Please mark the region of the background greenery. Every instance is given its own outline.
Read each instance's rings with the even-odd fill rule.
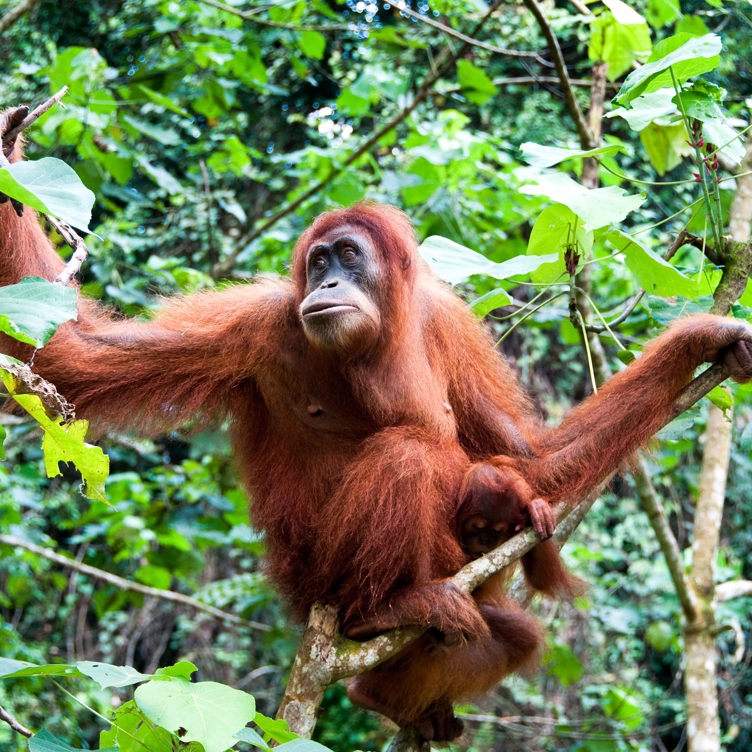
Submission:
[[[503,3],[478,35],[488,48],[463,45],[430,21],[472,34],[488,6],[479,0],[407,3],[405,15],[385,2],[277,2],[265,5],[163,0],[39,1],[0,36],[0,106],[38,103],[66,84],[69,95],[27,133],[29,158],[54,155],[71,165],[97,197],[83,288],[132,316],[145,312],[157,295],[191,291],[265,272],[284,272],[296,236],[322,209],[366,198],[398,204],[410,212],[420,237],[443,235],[501,262],[526,252],[536,217],[551,201],[521,192],[522,142],[578,148],[580,144],[534,17],[521,5]],[[111,462],[106,503],[81,497],[75,471],[50,481],[45,475],[36,425],[6,416],[6,460],[0,467],[0,530],[72,554],[77,560],[148,585],[189,593],[253,622],[236,624],[89,578],[19,549],[3,547],[0,562],[0,656],[40,663],[89,659],[130,665],[147,674],[182,659],[198,665],[198,677],[249,690],[263,713],[274,715],[299,636],[262,573],[263,542],[250,526],[223,431],[171,435],[155,442],[109,435],[104,443]],[[564,551],[573,568],[593,584],[587,597],[572,605],[550,602],[535,604],[550,636],[543,669],[529,680],[513,679],[465,712],[472,750],[681,750],[685,742],[679,610],[657,543],[627,478],[615,481]],[[746,2],[649,0],[632,4],[648,23],[624,25],[619,5],[544,5],[584,108],[594,59],[609,60],[608,101],[637,60],[645,61],[654,43],[673,34],[721,33],[724,53],[705,79],[727,90],[723,110],[740,129],[750,122],[752,11]],[[645,202],[622,226],[660,253],[688,221],[695,232],[713,237],[704,212],[684,211],[699,195],[684,130],[652,119],[649,132],[634,132],[622,117],[604,120],[605,142],[625,144],[625,152],[603,158],[602,182],[645,194]],[[544,415],[554,421],[591,390],[587,360],[568,316],[566,297],[551,300],[513,329],[505,308],[491,324]],[[60,679],[58,686],[42,679],[13,679],[0,684],[0,704],[33,729],[46,728],[75,747],[96,746],[103,723],[82,704],[105,714],[131,697],[130,689],[101,691],[94,682]],[[667,429],[651,455],[651,472],[681,543],[691,536],[705,413],[699,407]],[[749,599],[723,605],[720,619],[738,629],[721,635],[721,711],[727,750],[752,748]],[[750,390],[736,389],[735,442],[728,490],[719,578],[752,578],[752,537],[749,533],[752,431],[746,430]],[[351,707],[339,685],[328,690],[315,738],[336,750],[379,750],[392,734],[375,716]],[[671,292],[647,295],[617,333],[632,350],[680,312],[709,308],[709,298],[680,298]],[[591,268],[594,306],[615,316],[640,287],[632,270],[603,243]],[[471,300],[500,286],[485,276],[460,288]],[[0,750],[26,749],[26,741],[0,723]],[[690,248],[674,263],[689,276],[704,262]],[[539,288],[504,282],[517,301],[531,300]],[[602,340],[615,365],[617,348],[606,333]],[[725,211],[734,187],[730,182],[719,193]],[[684,182],[645,186],[639,180]]]

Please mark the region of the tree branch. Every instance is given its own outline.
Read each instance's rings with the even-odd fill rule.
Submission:
[[[0,706],[0,720],[6,723],[15,731],[28,738],[32,737],[34,733],[19,722],[9,713]]]
[[[554,32],[537,0],[523,0],[524,5],[528,8],[535,18],[547,42],[552,59],[563,90],[566,104],[579,136],[583,148],[594,148],[596,145],[584,115],[577,100],[563,55]]]
[[[743,597],[752,597],[752,581],[748,580],[735,580],[718,584],[716,588],[716,597],[719,602],[723,602]]]
[[[306,201],[316,195],[347,169],[354,162],[378,143],[381,139],[404,121],[429,95],[433,86],[450,66],[463,56],[470,45],[464,44],[450,54],[445,50],[433,70],[426,78],[409,103],[389,121],[379,128],[356,149],[352,152],[337,166],[332,168],[327,175],[262,222],[247,235],[236,243],[236,250],[231,252],[213,268],[211,274],[216,278],[226,275],[231,271],[237,257],[247,245],[253,242],[279,221],[293,212]],[[474,38],[504,0],[495,0],[489,7],[487,12],[474,28],[470,35]],[[216,0],[202,0],[214,4]]]
[[[239,625],[247,626],[259,631],[270,631],[271,627],[262,623],[243,619],[236,615],[202,602],[185,594],[159,589],[133,582],[121,577],[92,566],[76,561],[28,541],[12,535],[0,534],[0,544],[20,548],[72,570],[108,583],[122,590],[136,592],[155,598],[180,604],[189,608],[207,613],[223,621]]]
[[[63,86],[58,92],[37,107],[31,112],[15,127],[7,132],[4,136],[3,140],[8,143],[12,143],[17,136],[34,122],[43,114],[60,102],[61,99],[68,93],[68,86]]]
[[[0,20],[0,36],[12,25],[27,12],[33,8],[40,0],[22,0],[19,4],[6,13]]]

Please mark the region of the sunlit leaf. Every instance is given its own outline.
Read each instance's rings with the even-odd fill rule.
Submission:
[[[585,150],[547,146],[531,142],[524,142],[520,147],[523,158],[529,165],[539,168],[548,168],[569,159],[582,159],[590,157],[613,155],[620,152],[625,153],[629,150],[622,144],[612,144],[593,149]]]
[[[183,742],[196,741],[203,745],[206,752],[223,752],[236,743],[235,735],[247,724],[253,720],[255,713],[255,700],[250,694],[215,682],[203,682],[191,683],[180,679],[171,681],[153,680],[135,689],[134,698],[138,706],[150,720],[174,734]]]
[[[21,161],[0,169],[0,192],[25,204],[42,213],[51,214],[72,226],[88,233],[95,196],[82,182],[73,169],[59,159],[47,157],[35,161]]]
[[[39,424],[43,431],[42,448],[44,453],[45,467],[48,477],[55,477],[61,474],[59,464],[69,462],[75,465],[82,477],[86,495],[92,499],[105,500],[104,484],[109,471],[109,460],[100,447],[87,444],[84,440],[88,427],[88,422],[84,420],[75,420],[67,423],[61,418],[50,418],[44,405],[39,397],[35,394],[18,393],[16,379],[8,372],[0,369],[0,376],[9,394]]]
[[[475,274],[488,276],[501,280],[528,275],[545,263],[555,261],[556,255],[533,257],[520,255],[506,261],[497,263],[472,250],[441,236],[430,236],[421,245],[419,251],[422,256],[438,276],[451,284],[457,284]]]
[[[581,219],[585,230],[593,230],[614,223],[619,223],[631,212],[638,208],[646,200],[642,196],[626,193],[623,189],[613,186],[602,188],[588,189],[563,173],[538,173],[520,170],[518,174],[534,182],[521,186],[520,191],[530,195],[546,196],[553,201],[568,207]]]

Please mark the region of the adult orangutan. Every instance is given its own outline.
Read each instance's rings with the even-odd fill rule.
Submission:
[[[157,435],[190,420],[232,415],[232,437],[238,468],[252,499],[253,521],[267,534],[269,574],[299,619],[319,600],[339,607],[344,634],[360,639],[399,625],[424,625],[430,632],[401,654],[352,682],[349,693],[356,702],[418,729],[425,740],[448,740],[462,729],[451,709],[454,700],[482,693],[506,675],[533,662],[542,636],[536,621],[506,599],[498,578],[469,596],[446,582],[462,565],[531,520],[542,538],[552,533],[550,501],[576,498],[593,488],[664,423],[680,390],[701,362],[724,359],[739,380],[752,377],[752,329],[736,320],[701,315],[680,321],[647,347],[642,357],[610,381],[553,431],[541,427],[511,370],[465,305],[419,261],[414,233],[407,217],[394,207],[360,204],[321,215],[298,241],[293,252],[291,279],[273,278],[168,300],[151,321],[120,320],[94,300],[80,299],[78,322],[65,324],[35,358],[34,367],[74,403],[78,414],[106,427]],[[0,205],[0,283],[8,284],[30,274],[52,279],[63,265],[28,206],[21,217],[9,202]],[[527,560],[534,585],[553,593],[575,587],[551,545]],[[20,146],[6,142],[5,153],[13,161],[21,158]],[[17,116],[10,110],[0,121],[0,136]],[[28,358],[30,351],[17,345],[16,355]]]

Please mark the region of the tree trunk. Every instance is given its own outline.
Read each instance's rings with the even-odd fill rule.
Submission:
[[[687,710],[687,735],[689,752],[721,752],[717,686],[717,663],[715,610],[716,602],[715,563],[717,558],[731,443],[731,423],[716,406],[710,404],[706,433],[700,488],[695,517],[691,572],[689,576],[690,586],[696,595],[699,605],[695,618],[687,622],[684,629],[686,664],[684,681]],[[730,209],[729,226],[729,237],[732,242],[749,243],[752,216],[752,180],[749,174],[738,179],[737,190]],[[752,166],[752,136],[748,136],[746,154],[740,172],[748,172]],[[728,265],[733,265],[737,260],[728,257]],[[717,297],[715,309],[720,304]],[[716,310],[725,314],[728,310]]]

